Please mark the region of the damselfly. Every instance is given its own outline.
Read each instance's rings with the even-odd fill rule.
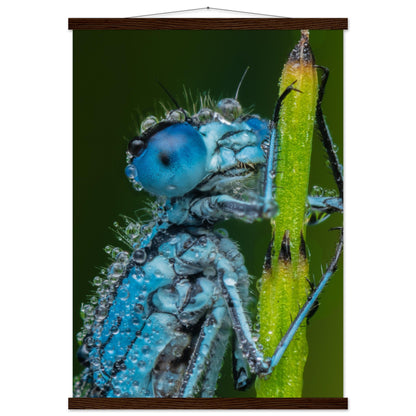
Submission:
[[[273,370],[269,359],[265,358],[254,339],[246,309],[250,300],[248,275],[243,258],[236,245],[221,231],[213,227],[218,221],[235,218],[250,222],[274,215],[273,200],[266,200],[263,192],[270,180],[265,167],[275,157],[269,143],[273,125],[268,121],[244,111],[236,98],[228,98],[215,102],[207,96],[201,96],[196,108],[183,108],[173,99],[175,106],[162,120],[150,116],[143,121],[140,135],[131,140],[128,147],[126,174],[137,191],[143,189],[158,197],[152,209],[153,220],[143,225],[134,219],[127,219],[125,226],[116,229],[129,251],[108,247],[107,251],[114,259],[106,278],[96,280],[97,294],[83,309],[84,327],[79,336],[82,343],[78,355],[86,368],[77,383],[75,393],[79,396],[108,397],[213,397],[226,347],[233,332],[237,336],[233,346],[237,389],[247,387],[251,374],[265,376]],[[339,199],[317,197],[309,200],[315,212],[326,213],[342,209]],[[325,137],[325,124],[322,116],[318,123],[321,131]],[[327,149],[329,153],[333,150],[329,142]],[[275,115],[279,114],[280,100]]]

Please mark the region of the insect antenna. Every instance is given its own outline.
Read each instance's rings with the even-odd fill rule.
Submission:
[[[239,91],[243,81],[250,67],[248,65],[244,72],[241,78],[237,88],[235,96],[235,100],[239,99],[238,98]]]
[[[179,109],[181,108],[177,101],[176,100],[173,96],[161,82],[157,81],[158,84],[168,96],[171,101],[173,102],[177,109]]]

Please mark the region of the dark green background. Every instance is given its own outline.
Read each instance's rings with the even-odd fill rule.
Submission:
[[[132,217],[150,197],[143,191],[137,194],[124,176],[126,140],[136,135],[140,121],[144,116],[161,112],[159,102],[167,103],[168,99],[156,82],[161,81],[180,102],[184,85],[194,92],[210,91],[213,97],[220,98],[234,96],[237,85],[245,68],[251,66],[239,94],[239,99],[244,107],[253,106],[254,112],[266,118],[271,116],[277,96],[280,73],[290,51],[299,39],[299,31],[74,31],[74,214],[74,335],[82,326],[79,315],[80,305],[92,291],[91,279],[98,274],[98,268],[109,264],[103,249],[107,244],[118,245],[115,235],[109,228],[121,213]],[[343,321],[342,266],[339,271],[320,298],[321,305],[311,321],[308,330],[310,352],[305,371],[303,396],[308,397],[343,397]],[[343,31],[312,31],[310,37],[317,64],[329,67],[331,72],[323,107],[334,139],[340,149],[338,154],[342,159],[342,123]],[[270,236],[270,229],[267,222],[252,224],[230,221],[224,224],[233,239],[239,242],[249,271],[255,277],[260,276],[265,252]],[[341,224],[341,216],[335,216],[329,220],[308,230],[308,244],[311,254],[311,269],[315,279],[319,279],[321,264],[331,259],[338,234],[328,229]],[[319,185],[327,189],[335,189],[335,184],[325,163],[327,158],[315,133],[310,185]],[[218,391],[219,397],[255,396],[254,388],[242,394],[232,389],[230,360],[225,363]],[[81,367],[74,356],[74,374],[80,373]],[[78,346],[74,339],[74,355]]]

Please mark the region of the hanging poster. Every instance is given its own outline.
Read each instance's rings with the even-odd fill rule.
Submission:
[[[70,400],[70,408],[123,407],[150,407],[138,399],[152,399],[156,408],[165,398],[164,407],[249,407],[347,407],[343,394],[343,307],[342,238],[343,187],[343,29],[347,29],[346,19],[69,19],[73,35],[74,200],[74,396]],[[205,402],[205,398],[217,398],[220,402]]]

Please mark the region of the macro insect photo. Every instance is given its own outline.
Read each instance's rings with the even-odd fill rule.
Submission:
[[[74,31],[74,397],[343,397],[343,335],[342,224],[343,34],[341,30],[313,31]],[[316,300],[311,295],[323,276],[332,277]],[[296,150],[283,148],[284,135],[300,139]],[[309,306],[299,321],[295,319],[305,303]],[[285,334],[292,322],[295,330],[285,339]]]

